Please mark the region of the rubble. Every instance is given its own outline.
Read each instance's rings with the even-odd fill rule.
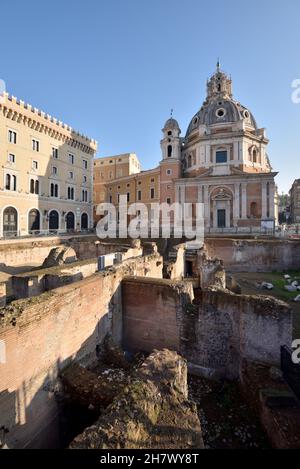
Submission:
[[[272,283],[264,282],[261,285],[261,287],[264,289],[270,290],[274,289],[274,285]]]
[[[197,413],[196,405],[187,400],[187,368],[186,361],[175,352],[165,350],[161,351],[155,351],[148,357],[137,371],[132,381],[105,411],[95,424],[88,428],[71,443],[70,448],[76,449],[132,449],[145,448],[188,449],[204,447],[199,419]]]
[[[295,292],[297,291],[297,287],[290,285],[286,285],[284,286],[285,290],[286,290],[290,292]]]

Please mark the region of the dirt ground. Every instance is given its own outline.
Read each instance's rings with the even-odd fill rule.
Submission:
[[[279,272],[255,273],[243,272],[245,273],[237,273],[231,274],[237,281],[241,288],[241,292],[242,294],[270,296],[274,297],[286,302],[293,309],[293,335],[295,339],[300,338],[300,302],[294,302],[293,299],[300,291],[296,293],[290,293],[283,289],[286,283],[283,278],[284,273]],[[275,288],[272,290],[264,290],[257,287],[255,282],[267,282],[273,284]],[[287,272],[293,278],[300,278],[300,272]]]
[[[271,448],[268,440],[257,418],[243,399],[239,391],[238,384],[231,382],[224,382],[210,381],[204,378],[190,376],[189,381],[189,398],[196,403],[201,424],[202,432],[205,448],[210,449],[259,449]]]

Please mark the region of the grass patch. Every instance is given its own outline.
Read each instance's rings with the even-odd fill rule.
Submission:
[[[300,286],[300,270],[297,271],[288,271],[283,273],[279,272],[273,272],[268,275],[269,280],[274,286],[272,293],[280,298],[285,301],[293,301],[296,296],[300,293],[300,291],[292,292],[287,291],[284,287],[288,284],[284,277],[285,273],[291,276],[292,281],[297,280]]]

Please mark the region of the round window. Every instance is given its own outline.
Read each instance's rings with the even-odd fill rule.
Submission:
[[[226,112],[224,108],[221,108],[216,111],[216,116],[219,118],[221,118],[225,116]]]
[[[249,112],[248,111],[244,111],[244,117],[248,119],[250,116]]]
[[[195,117],[193,121],[193,125],[197,125],[198,121],[198,117]]]

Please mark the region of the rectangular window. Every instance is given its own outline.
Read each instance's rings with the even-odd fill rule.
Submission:
[[[37,170],[38,168],[38,162],[34,160],[32,163],[32,169]]]
[[[16,159],[14,154],[9,154],[8,157],[8,161],[11,163],[15,163]]]
[[[173,170],[169,169],[166,171],[167,175],[170,175],[168,176],[172,175],[172,171]]]
[[[171,198],[167,198],[166,201],[168,205],[171,205]]]
[[[53,147],[52,148],[52,156],[54,159],[58,159],[58,149]]]
[[[138,201],[141,201],[142,197],[142,193],[140,189],[137,194],[137,197]]]
[[[88,166],[88,164],[87,160],[83,160],[83,169],[87,170]]]
[[[14,144],[18,143],[17,142],[17,133],[15,131],[11,130],[9,130],[8,133],[8,139],[9,143]]]
[[[227,163],[227,151],[223,151],[223,150],[221,151],[217,151],[216,154],[216,163]]]
[[[127,196],[127,202],[130,202],[130,194],[128,191]]]
[[[57,175],[57,167],[53,166],[52,169],[52,175]]]
[[[155,198],[155,189],[153,188],[151,188],[150,194],[150,198],[153,199]]]
[[[69,174],[69,179],[73,179],[74,177],[74,175],[72,171],[70,171]]]
[[[38,152],[39,152],[40,148],[40,142],[38,140],[34,139],[32,139],[32,150]]]
[[[83,183],[86,183],[87,181],[87,176],[84,175],[83,178]]]
[[[73,154],[69,154],[69,162],[70,164],[74,164],[75,158]]]

